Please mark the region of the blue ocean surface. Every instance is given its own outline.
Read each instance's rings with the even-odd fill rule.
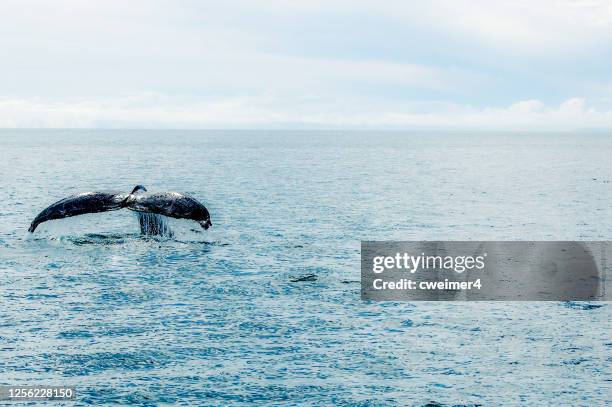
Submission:
[[[132,403],[140,405],[402,405],[604,405],[612,401],[612,328],[610,303],[518,302],[451,303],[365,302],[360,299],[360,240],[612,240],[612,139],[606,134],[572,133],[451,133],[123,130],[1,130],[0,141],[0,385],[76,385],[78,399],[69,405]],[[214,226],[206,232],[193,222],[169,219],[175,238],[141,238],[136,217],[128,210],[88,215],[44,223],[32,236],[26,231],[32,218],[49,204],[72,193],[100,190],[130,191],[138,183],[153,191],[179,191],[195,196],[209,208]]]

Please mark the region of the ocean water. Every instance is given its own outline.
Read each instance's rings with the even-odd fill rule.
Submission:
[[[72,385],[77,387],[77,404],[189,405],[441,405],[604,405],[612,401],[612,368],[611,307],[609,303],[434,303],[364,302],[360,300],[360,240],[612,240],[612,140],[608,134],[454,134],[383,132],[338,132],[113,130],[2,130],[0,140],[0,385]],[[138,183],[153,191],[175,190],[196,196],[210,209],[213,225],[207,232],[188,221],[168,220],[176,235],[171,239],[142,238],[134,215],[128,211],[88,215],[45,223],[31,236],[26,230],[33,217],[49,204],[72,193],[96,190],[129,191]]]

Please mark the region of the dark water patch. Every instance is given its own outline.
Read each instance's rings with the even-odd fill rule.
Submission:
[[[50,294],[38,293],[36,294],[28,294],[22,297],[25,299],[29,300],[33,300],[48,299],[58,298],[61,296],[57,294]]]
[[[239,324],[238,327],[241,331],[245,331],[253,333],[259,333],[276,334],[280,332],[283,328],[279,325],[271,325],[258,322],[248,321]]]
[[[58,334],[58,338],[67,339],[78,339],[91,338],[95,336],[90,332],[88,331],[81,331],[75,330],[73,331],[67,331],[61,332]]]
[[[583,363],[588,361],[588,359],[584,358],[577,358],[568,360],[562,362],[563,365],[579,365]]]
[[[166,392],[166,389],[151,388],[143,385],[143,383],[125,383],[125,386],[120,389],[100,386],[78,389],[78,399],[87,405],[102,405],[106,404],[127,405],[137,405],[145,407],[153,407],[162,404],[173,404],[180,401],[183,402],[187,399],[180,399]]]
[[[86,234],[82,236],[71,236],[64,239],[72,243],[77,246],[90,245],[120,245],[125,243],[129,240],[134,240],[139,238],[139,234],[97,234],[94,233],[90,234]]]
[[[96,335],[108,337],[116,337],[129,336],[132,338],[139,335],[147,332],[146,328],[134,326],[118,326],[115,327],[100,329],[96,331]]]
[[[461,376],[465,374],[463,373],[462,373],[452,368],[441,368],[431,367],[424,370],[431,373],[440,374],[447,376]]]
[[[68,339],[81,339],[99,337],[117,337],[128,336],[133,337],[146,332],[146,329],[141,327],[125,326],[119,326],[115,327],[100,327],[96,329],[86,330],[72,330],[60,332],[58,335],[59,338]]]
[[[163,292],[156,290],[133,290],[129,291],[116,289],[105,289],[98,297],[98,302],[102,304],[138,304],[151,301],[157,301],[164,297]]]
[[[567,302],[563,302],[563,306],[567,307],[566,308],[582,310],[592,310],[600,308],[604,306],[603,304],[597,304],[584,302],[566,301]]]
[[[46,374],[50,372],[57,372],[56,364],[49,359],[48,355],[19,355],[18,357],[10,359],[4,359],[0,360],[0,371],[17,372],[22,372],[29,375],[38,374]]]
[[[378,317],[382,314],[380,312],[372,311],[360,311],[357,315],[361,317]]]
[[[294,277],[292,277],[289,281],[293,283],[300,282],[312,282],[317,281],[318,278],[316,274],[303,274],[305,275]]]
[[[58,357],[64,376],[84,376],[98,373],[110,370],[123,371],[132,371],[149,370],[166,366],[171,362],[168,356],[160,352],[154,351],[143,351],[136,353],[121,353],[103,352],[91,354],[63,355]]]
[[[176,360],[184,361],[192,359],[210,359],[214,357],[218,357],[229,353],[228,350],[218,347],[202,346],[204,347],[184,347],[171,349],[176,362]]]
[[[325,394],[327,389],[323,386],[309,385],[287,386],[272,384],[264,386],[248,383],[243,383],[242,392],[228,392],[216,389],[205,390],[197,395],[197,399],[201,400],[201,403],[205,405],[210,403],[224,405],[240,403],[246,405],[252,405],[256,404],[267,405],[278,405],[278,403],[286,403],[291,400],[298,400],[302,403],[314,402],[319,399],[321,394]]]

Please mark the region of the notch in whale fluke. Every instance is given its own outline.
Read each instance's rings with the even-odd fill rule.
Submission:
[[[131,193],[132,194],[134,194],[138,192],[147,192],[147,190],[144,186],[139,184],[134,187]]]

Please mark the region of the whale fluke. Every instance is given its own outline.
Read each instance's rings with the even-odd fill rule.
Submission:
[[[82,193],[65,198],[51,205],[38,214],[31,224],[28,230],[33,233],[39,224],[47,221],[91,213],[96,213],[121,209],[125,208],[133,211],[167,216],[180,219],[190,219],[199,223],[205,230],[212,226],[209,213],[205,206],[195,199],[189,196],[175,192],[155,193],[146,193],[147,189],[138,184],[130,193],[94,192]],[[143,229],[141,220],[141,231],[148,234],[152,228]]]
[[[95,213],[116,210],[125,207],[125,201],[129,195],[127,194],[103,192],[89,192],[75,195],[68,197],[56,202],[40,212],[32,222],[29,228],[29,232],[34,232],[39,224],[51,220],[60,219],[90,213]]]
[[[212,225],[208,211],[204,206],[192,197],[175,192],[165,192],[163,193],[153,193],[149,194],[145,193],[132,194],[128,199],[127,208],[134,211],[152,213],[180,219],[191,219],[197,221],[205,230]]]

